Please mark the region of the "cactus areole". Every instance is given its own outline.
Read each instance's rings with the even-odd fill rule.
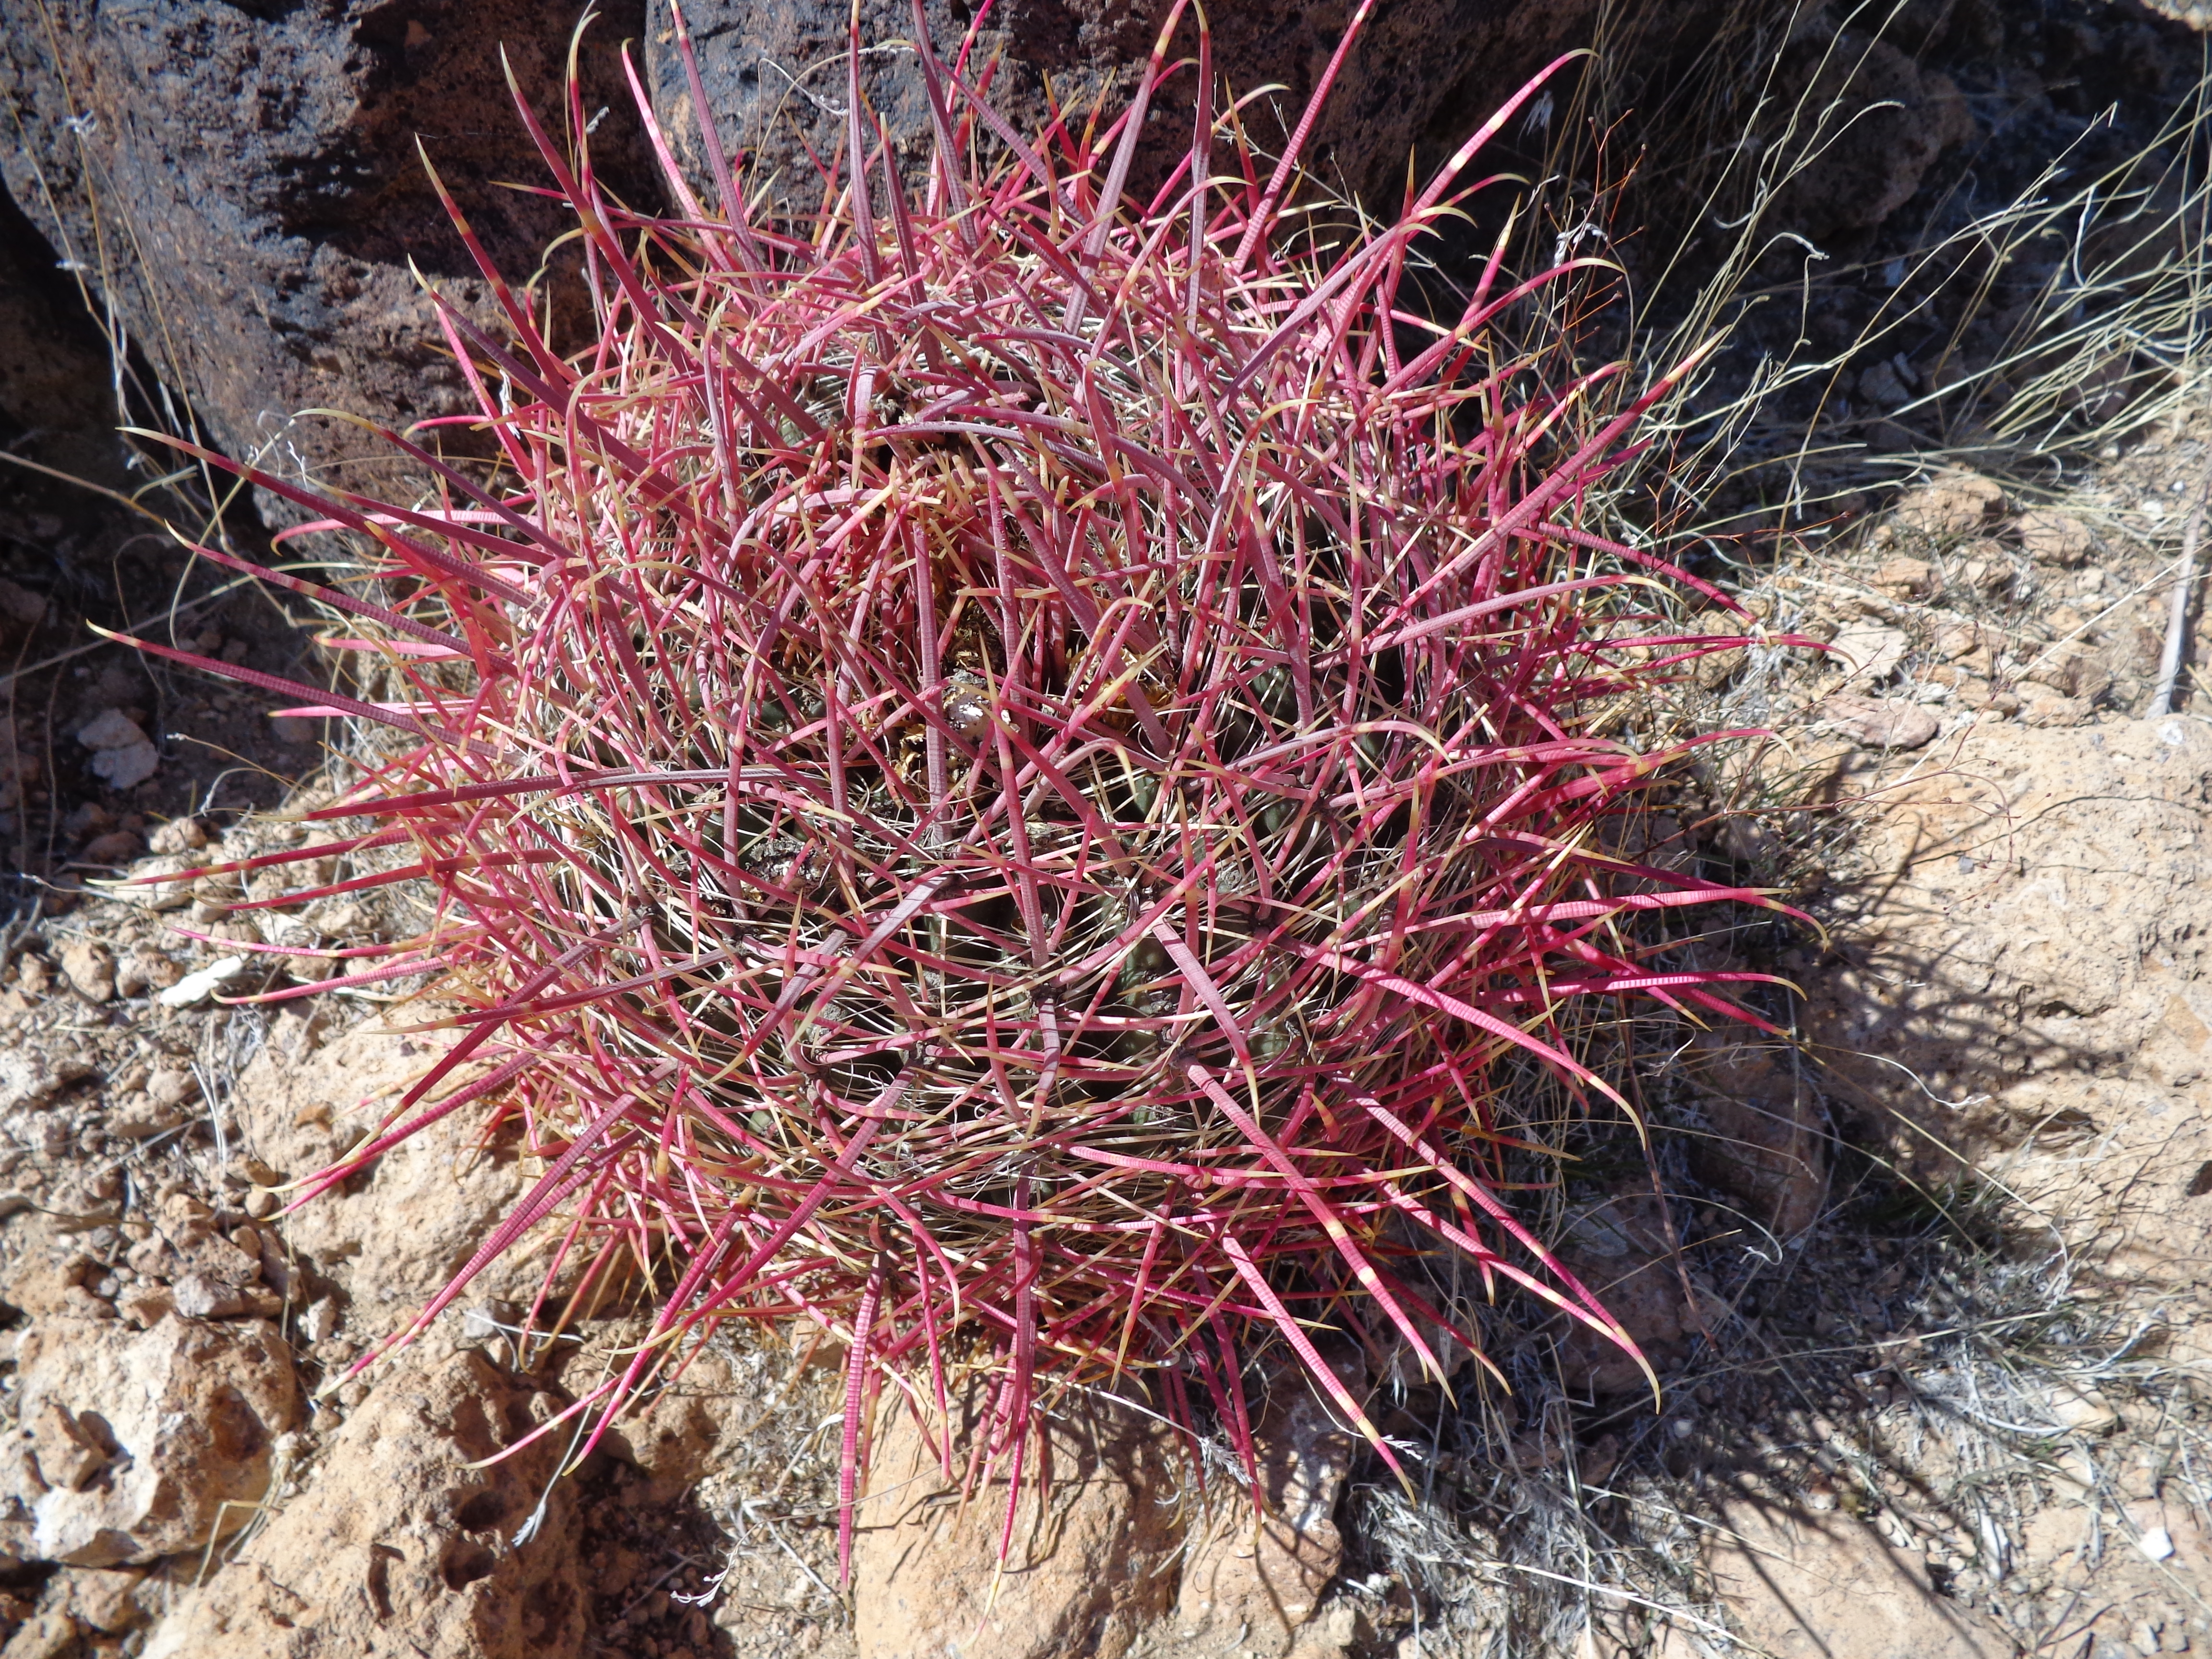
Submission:
[[[1632,944],[1638,912],[1765,899],[1609,856],[1604,821],[1637,810],[1666,759],[1591,734],[1591,713],[1729,638],[1672,636],[1628,606],[1628,585],[1703,584],[1583,527],[1589,486],[1626,457],[1641,402],[1577,428],[1601,370],[1500,347],[1492,321],[1573,264],[1516,281],[1479,266],[1455,319],[1413,315],[1398,296],[1416,245],[1462,198],[1466,166],[1534,87],[1478,132],[1395,221],[1306,254],[1284,230],[1310,110],[1284,155],[1261,157],[1212,82],[1203,19],[1178,3],[1127,110],[1024,137],[990,107],[986,76],[915,40],[937,143],[920,184],[901,178],[848,65],[846,137],[817,216],[756,219],[702,109],[711,202],[695,195],[640,95],[674,211],[649,217],[608,200],[593,177],[574,76],[562,142],[515,100],[575,221],[597,328],[567,353],[488,259],[497,327],[431,290],[495,460],[447,461],[422,432],[384,434],[428,483],[410,503],[237,471],[309,509],[375,582],[273,579],[347,616],[360,698],[145,645],[356,723],[356,784],[311,818],[360,832],[226,868],[339,856],[356,874],[254,902],[295,905],[344,886],[418,883],[433,917],[417,939],[349,951],[339,987],[420,976],[464,1007],[458,1044],[301,1202],[443,1116],[520,1124],[537,1181],[403,1341],[526,1234],[591,1286],[628,1261],[658,1296],[650,1340],[574,1411],[609,1418],[726,1320],[810,1321],[848,1355],[842,1461],[847,1540],[871,1403],[890,1388],[929,1425],[961,1385],[991,1402],[975,1444],[939,1449],[1021,1490],[1036,1412],[1074,1384],[1138,1388],[1184,1428],[1210,1420],[1250,1460],[1248,1368],[1268,1350],[1294,1359],[1395,1466],[1322,1346],[1395,1347],[1431,1373],[1475,1335],[1418,1288],[1408,1259],[1455,1255],[1474,1284],[1510,1283],[1632,1346],[1500,1196],[1498,1158],[1516,1139],[1506,1060],[1608,1096],[1566,1035],[1577,1005],[1646,998],[1738,1018],[1710,973],[1674,969]],[[1146,203],[1124,189],[1154,92],[1180,76],[1194,111],[1188,153]]]

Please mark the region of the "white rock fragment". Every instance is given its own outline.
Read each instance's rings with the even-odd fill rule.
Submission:
[[[35,1321],[19,1338],[17,1390],[22,1421],[35,1430],[18,1456],[0,1461],[0,1544],[19,1557],[86,1566],[145,1562],[207,1546],[246,1523],[269,1484],[271,1442],[297,1424],[301,1405],[288,1347],[273,1326],[259,1321],[218,1327],[166,1317],[142,1334],[112,1320],[91,1322],[57,1316]]]
[[[298,1326],[301,1339],[311,1344],[325,1340],[337,1334],[340,1323],[339,1310],[334,1298],[326,1297],[310,1304]]]
[[[166,1008],[180,1009],[198,1006],[244,971],[246,963],[243,956],[231,956],[217,959],[206,967],[182,977],[176,983],[158,994],[158,1002]]]
[[[231,1318],[245,1311],[247,1304],[239,1288],[222,1283],[205,1273],[188,1273],[175,1281],[171,1288],[175,1312],[187,1318],[221,1319]]]
[[[158,751],[143,728],[119,711],[110,708],[80,727],[76,735],[79,743],[95,751],[90,765],[92,771],[115,789],[127,789],[151,777],[160,766]]]
[[[155,1071],[149,1079],[146,1089],[150,1098],[159,1105],[168,1108],[188,1107],[198,1100],[203,1091],[198,1076],[187,1067],[171,1066]]]
[[[2137,1540],[2137,1547],[2144,1556],[2154,1562],[2163,1562],[2175,1554],[2175,1547],[2168,1529],[2162,1528],[2152,1528],[2144,1531]]]
[[[1844,628],[1831,642],[1828,663],[1844,672],[1845,686],[1859,691],[1881,684],[1894,672],[1910,647],[1910,640],[1900,629],[1875,623],[1862,623]]]
[[[2102,1394],[2092,1387],[2054,1383],[2048,1389],[2051,1415],[2067,1431],[2087,1434],[2101,1434],[2118,1425],[2119,1415]]]
[[[187,816],[167,821],[155,828],[149,837],[149,850],[156,854],[178,855],[206,848],[209,839],[206,830],[196,818]]]
[[[151,778],[159,769],[160,762],[157,750],[149,741],[126,747],[98,751],[90,763],[90,769],[114,789],[128,789]]]
[[[187,870],[195,867],[198,860],[178,854],[165,854],[138,860],[128,867],[122,878],[93,884],[106,898],[156,912],[180,909],[191,902],[191,882],[175,879]]]
[[[1844,736],[1863,747],[1895,750],[1911,750],[1927,745],[1941,730],[1938,718],[1926,709],[1904,699],[1866,697],[1838,693],[1820,704],[1816,713]]]
[[[108,709],[78,728],[75,737],[81,744],[96,750],[125,748],[149,741],[146,733],[137,724],[118,710]]]

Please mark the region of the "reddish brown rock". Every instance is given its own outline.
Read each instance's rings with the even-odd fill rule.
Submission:
[[[2212,738],[2199,722],[2175,718],[2037,730],[2010,724],[1976,726],[1941,768],[1869,796],[1860,841],[1866,868],[1859,891],[1879,898],[1835,935],[1836,965],[1809,981],[1804,1028],[1823,1066],[1822,1091],[1857,1113],[1919,1181],[1951,1179],[1960,1158],[2004,1170],[2006,1184],[2084,1261],[2142,1285],[2196,1290],[2212,1237],[2212,1212],[2193,1180],[2212,1155],[2212,909],[2201,874],[2212,851]]]
[[[1647,1191],[1626,1193],[1582,1212],[1571,1218],[1558,1252],[1561,1261],[1619,1322],[1656,1370],[1666,1370],[1696,1330],[1697,1314],[1686,1301],[1680,1268],[1660,1202]],[[1603,1395],[1649,1390],[1648,1374],[1637,1359],[1605,1335],[1563,1317],[1558,1355],[1560,1375],[1569,1389]]]
[[[2075,515],[2055,509],[2039,508],[2021,513],[2014,523],[2014,531],[2023,550],[2038,563],[2072,569],[2083,564],[2096,544],[2088,526]]]
[[[1241,1492],[1223,1493],[1193,1532],[1173,1613],[1176,1636],[1203,1651],[1210,1642],[1234,1650],[1273,1656],[1309,1650],[1331,1632],[1308,1629],[1321,1607],[1322,1594],[1341,1565],[1344,1545],[1333,1516],[1354,1450],[1354,1438],[1304,1376],[1281,1377],[1278,1394],[1255,1428],[1255,1451],[1266,1500],[1265,1513],[1256,1513]],[[1340,1373],[1356,1395],[1364,1390],[1364,1378],[1354,1366],[1340,1365]]]
[[[143,1659],[319,1659],[339,1654],[376,1659],[545,1659],[581,1652],[587,1608],[575,1535],[575,1486],[553,1480],[565,1440],[550,1437],[500,1462],[484,1463],[557,1409],[551,1398],[505,1376],[475,1351],[443,1359],[405,1356],[379,1374],[366,1401],[325,1445],[299,1492],[218,1576],[184,1600],[149,1636]],[[543,1499],[544,1508],[534,1528],[525,1528]]]
[[[2114,686],[2115,676],[2100,654],[2081,643],[2069,641],[2056,645],[2038,655],[2033,678],[2051,685],[2066,696],[2094,704]]]
[[[1981,475],[1963,471],[1948,471],[1911,490],[1898,501],[1891,520],[1899,530],[1938,538],[1954,538],[1980,535],[2003,516],[2007,503],[2002,487]]]
[[[1711,1179],[1743,1201],[1754,1218],[1784,1239],[1796,1236],[1820,1218],[1827,1193],[1826,1141],[1812,1073],[1817,1067],[1787,1048],[1712,1033],[1696,1042],[1693,1080],[1701,1108],[1711,1123],[1711,1133],[1693,1142],[1700,1168]]]
[[[60,1091],[88,1075],[91,1068],[88,1061],[65,1054],[52,1054],[39,1049],[14,1048],[0,1052],[0,1111],[48,1105]]]
[[[1935,584],[1935,568],[1925,561],[1900,556],[1885,560],[1875,570],[1872,579],[1873,586],[1879,591],[1893,597],[1903,599],[1924,597],[1932,591]]]
[[[2030,726],[2065,727],[2081,726],[2092,717],[2094,710],[2088,700],[2070,696],[2056,686],[2033,681],[2022,681],[2015,689],[2021,701],[2021,720]]]
[[[414,1310],[460,1268],[524,1188],[524,1172],[510,1148],[479,1147],[479,1126],[464,1113],[413,1136],[380,1159],[365,1178],[308,1201],[284,1222],[283,1233],[292,1249],[343,1276],[363,1330],[376,1331]],[[447,1042],[395,1036],[368,1023],[301,1057],[265,1047],[238,1079],[232,1102],[243,1147],[288,1180],[313,1175],[379,1122],[393,1101],[434,1064]],[[518,1260],[496,1264],[475,1286],[477,1296],[530,1295],[544,1263]]]
[[[1840,629],[1831,641],[1825,662],[1844,673],[1844,685],[1861,693],[1885,681],[1896,671],[1911,648],[1911,638],[1901,629],[1875,623],[1858,623]]]
[[[104,1635],[123,1634],[148,1622],[149,1590],[157,1592],[161,1587],[149,1582],[149,1575],[143,1570],[110,1570],[77,1568],[64,1569],[70,1611],[80,1625]]]
[[[923,1654],[972,1654],[1008,1659],[1117,1659],[1171,1602],[1180,1533],[1174,1496],[1183,1478],[1169,1432],[1142,1416],[1073,1401],[1049,1419],[1051,1491],[1043,1507],[1026,1491],[1016,1519],[1012,1554],[1001,1571],[996,1559],[1007,1494],[1003,1480],[983,1486],[962,1506],[957,1474],[948,1481],[902,1407],[887,1411],[872,1463],[854,1569],[854,1627],[860,1659],[909,1659]]]
[[[1907,750],[1921,748],[1934,738],[1941,726],[1936,716],[1926,708],[1902,699],[1873,698],[1839,694],[1826,700],[1819,708],[1820,715],[1856,744],[1867,748]]]

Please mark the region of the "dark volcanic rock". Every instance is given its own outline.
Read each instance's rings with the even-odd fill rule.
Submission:
[[[333,407],[403,423],[465,407],[461,389],[410,265],[480,313],[488,299],[416,157],[417,137],[504,270],[526,283],[567,223],[560,207],[526,191],[546,174],[509,102],[500,53],[550,129],[565,131],[559,95],[578,0],[49,0],[0,7],[0,85],[17,118],[0,155],[8,189],[60,260],[76,266],[155,375],[188,399],[220,446],[288,471],[338,465],[356,478],[380,448],[357,428],[300,411]],[[1766,76],[1778,121],[1801,106],[1827,111],[1820,153],[1772,204],[1778,222],[1817,240],[1863,238],[1948,176],[1977,134],[1972,73],[1993,52],[2094,41],[2117,64],[2136,36],[2158,45],[2146,13],[2104,30],[2051,30],[2010,0],[1913,0],[1879,43],[1844,32],[1834,8],[1748,9],[1722,0],[1667,0],[1614,11],[1597,75],[1578,58],[1500,137],[1492,163],[1533,177],[1547,169],[1547,137],[1636,112],[1619,154],[1653,143],[1656,173],[1698,181],[1717,107]],[[1598,0],[1379,0],[1304,156],[1324,184],[1395,207],[1411,159],[1431,168],[1534,72],[1597,32]],[[802,214],[821,202],[821,171],[842,148],[847,0],[696,0],[688,9],[708,100],[726,149],[745,154],[748,194]],[[1073,127],[1128,95],[1171,0],[1002,0],[969,52],[967,73],[1021,131],[1041,131],[1054,98]],[[655,208],[661,196],[617,58],[627,40],[681,165],[704,185],[702,136],[675,45],[670,0],[611,0],[586,37],[580,58],[595,170],[614,196]],[[1210,9],[1213,65],[1236,95],[1277,86],[1244,108],[1253,144],[1272,153],[1323,73],[1352,6],[1219,0]],[[860,0],[866,94],[909,166],[927,150],[928,120],[913,47],[911,0]],[[1146,192],[1188,134],[1194,77],[1187,64],[1160,94],[1134,188]],[[559,344],[580,343],[583,295],[568,264],[538,282]],[[924,0],[939,52],[956,57],[975,9],[962,0]],[[37,378],[0,360],[0,413]],[[81,399],[101,378],[87,371],[52,395]],[[1194,12],[1172,45],[1179,60],[1195,46]]]
[[[1398,0],[1376,5],[1310,140],[1305,159],[1328,185],[1395,203],[1410,155],[1455,144],[1548,61],[1588,40],[1596,0]],[[819,198],[818,174],[805,147],[826,161],[840,149],[845,91],[846,0],[694,0],[684,9],[725,149],[751,152],[754,183],[799,204]],[[1024,132],[1041,131],[1047,113],[1046,80],[1077,131],[1103,90],[1117,110],[1148,58],[1172,0],[1012,0],[996,6],[970,54],[970,82],[995,57],[1001,60],[988,86],[991,100]],[[1349,5],[1287,6],[1275,0],[1220,0],[1208,8],[1214,65],[1237,95],[1280,86],[1284,89],[1249,116],[1255,143],[1274,150],[1320,79],[1353,9]],[[904,42],[913,33],[910,0],[860,0],[865,94],[902,156],[926,154],[929,121],[917,59]],[[647,48],[655,107],[694,179],[706,173],[667,0],[650,0]],[[1190,138],[1193,76],[1187,69],[1159,96],[1152,125],[1154,166],[1137,176],[1157,179],[1158,156],[1175,155]],[[956,57],[973,8],[927,0],[926,11],[940,57]],[[1196,52],[1194,8],[1182,22],[1169,61]]]
[[[58,270],[56,257],[10,201],[0,198],[0,430],[15,450],[48,465],[105,482],[120,481],[121,449],[110,434],[117,422],[107,351],[70,273]],[[21,482],[14,477],[0,479],[0,494]]]
[[[78,268],[165,383],[186,395],[220,446],[289,473],[380,453],[364,434],[301,410],[333,407],[404,423],[462,407],[461,392],[410,264],[475,309],[487,298],[416,156],[417,137],[504,270],[526,280],[563,224],[556,207],[501,185],[542,179],[544,170],[507,102],[500,51],[549,127],[560,130],[557,89],[579,5],[514,0],[143,0],[120,5],[59,0],[0,10],[0,76],[21,122],[3,167],[9,191],[61,259]],[[1382,6],[1316,137],[1312,159],[1353,185],[1394,180],[1427,122],[1462,126],[1582,29],[1592,0],[1540,7],[1508,0],[1421,0]],[[732,146],[760,153],[754,177],[803,209],[815,191],[804,142],[834,155],[842,95],[843,0],[699,5],[694,15],[708,90]],[[1125,90],[1149,51],[1162,9],[1023,0],[981,45],[1010,56],[991,93],[1019,124],[1040,119],[1046,74],[1070,106]],[[656,194],[615,53],[640,33],[657,102],[687,161],[698,161],[697,130],[661,0],[652,11],[617,2],[587,33],[582,56],[586,110],[607,110],[592,138],[596,166],[616,194],[650,203]],[[1310,13],[1245,2],[1217,9],[1216,61],[1240,89],[1280,80],[1300,99],[1316,82],[1345,18],[1335,7]],[[871,94],[903,147],[926,129],[904,0],[875,0],[863,9]],[[74,373],[20,399],[1,373],[0,397],[66,406],[100,377]],[[938,38],[957,44],[963,28],[943,3],[932,5]],[[1170,98],[1159,127],[1187,131]]]
[[[509,105],[500,52],[548,126],[561,131],[558,89],[579,3],[523,0],[58,0],[0,9],[0,82],[18,115],[17,140],[0,161],[9,192],[62,259],[77,267],[164,383],[187,398],[219,446],[286,472],[335,468],[357,482],[377,444],[354,428],[301,411],[336,408],[402,423],[463,408],[462,389],[410,264],[474,310],[488,300],[416,156],[417,137],[504,270],[526,281],[564,224],[557,207],[502,185],[541,181],[545,171]],[[1331,183],[1395,194],[1410,152],[1462,137],[1524,77],[1585,35],[1596,0],[1397,0],[1377,6],[1307,155]],[[756,152],[750,182],[802,211],[820,198],[806,143],[833,156],[842,132],[845,0],[702,0],[690,12],[709,96],[730,147]],[[1000,56],[989,94],[1018,125],[1035,130],[1044,116],[1046,76],[1066,110],[1126,95],[1165,15],[1164,1],[1013,0],[980,42],[970,71]],[[615,195],[652,204],[659,196],[617,58],[621,41],[641,36],[645,72],[680,155],[701,173],[698,132],[663,0],[615,0],[586,37],[581,60],[596,168]],[[1212,9],[1215,63],[1238,92],[1279,82],[1287,90],[1250,116],[1256,143],[1279,144],[1282,112],[1295,112],[1322,73],[1350,10],[1224,0]],[[865,0],[867,89],[903,153],[927,131],[907,0]],[[1187,71],[1162,99],[1156,125],[1165,148],[1188,135],[1192,78]],[[930,0],[934,36],[951,53],[966,27],[945,0]],[[581,302],[574,283],[555,282],[556,337],[562,308]]]
[[[1877,227],[1911,198],[1943,152],[1977,137],[1977,127],[1966,100],[1949,76],[1924,69],[1897,46],[1850,32],[1820,30],[1801,43],[1788,71],[1801,78],[1795,102],[1802,119],[1817,120],[1832,137],[1781,194],[1782,211],[1796,228],[1816,239]]]
[[[528,278],[562,222],[556,208],[500,185],[544,175],[507,100],[499,59],[503,46],[521,85],[557,131],[557,89],[579,4],[518,0],[140,0],[123,4],[58,0],[0,9],[0,80],[18,120],[3,166],[9,191],[62,258],[80,266],[165,383],[187,395],[221,446],[289,471],[375,451],[368,440],[336,422],[289,418],[316,406],[347,408],[404,422],[459,406],[459,386],[409,262],[474,306],[484,296],[416,157],[417,135],[487,242],[518,281]],[[611,107],[593,143],[617,191],[646,181],[615,51],[640,20],[617,4],[590,33],[583,54],[586,97]]]

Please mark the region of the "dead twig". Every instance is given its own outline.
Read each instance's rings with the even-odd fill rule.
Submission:
[[[2212,496],[2212,451],[2209,454],[2185,523],[2179,571],[2172,592],[2158,678],[2148,712],[2153,717],[2171,713],[2186,641],[2191,592],[2196,579],[2196,562],[2208,499]]]

